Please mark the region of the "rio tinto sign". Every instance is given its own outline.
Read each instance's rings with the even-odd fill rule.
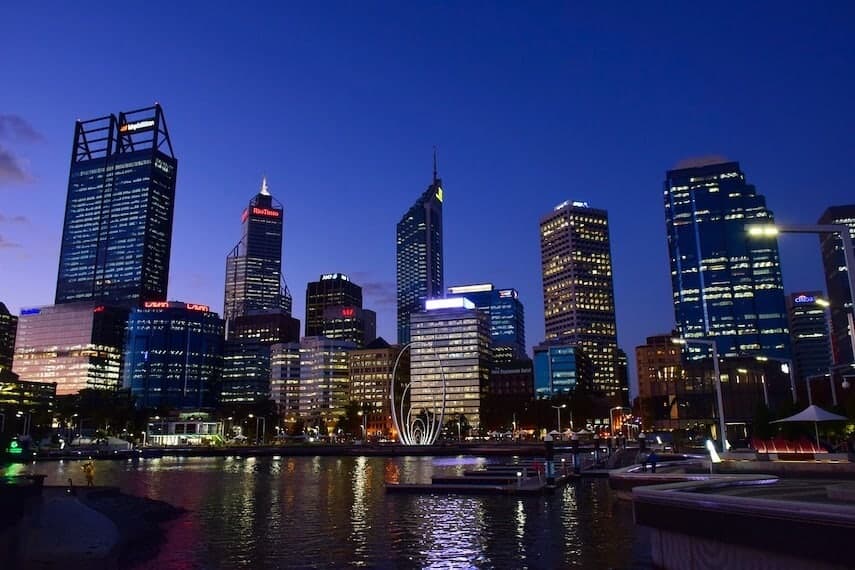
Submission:
[[[258,215],[266,217],[280,217],[280,212],[272,209],[266,208],[252,207],[252,215]]]

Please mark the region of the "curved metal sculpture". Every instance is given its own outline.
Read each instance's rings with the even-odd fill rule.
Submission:
[[[405,445],[434,445],[441,431],[444,419],[447,391],[445,374],[438,353],[433,349],[440,371],[442,382],[442,396],[438,422],[436,418],[436,394],[433,395],[433,411],[422,410],[425,414],[412,417],[412,406],[405,410],[406,396],[411,387],[411,381],[401,390],[400,403],[400,420],[399,411],[396,405],[395,388],[398,365],[405,351],[411,348],[412,343],[408,343],[402,349],[395,361],[393,368],[390,386],[390,399],[393,422],[398,435],[399,442]]]

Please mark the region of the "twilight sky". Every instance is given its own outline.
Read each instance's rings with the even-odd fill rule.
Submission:
[[[74,121],[162,103],[179,164],[169,297],[222,308],[225,255],[239,239],[240,213],[267,174],[272,193],[286,206],[284,271],[295,298],[295,314],[303,321],[305,284],[326,272],[345,272],[366,289],[366,307],[377,309],[379,334],[395,340],[395,223],[431,181],[431,146],[438,145],[440,174],[444,181],[445,267],[447,285],[487,281],[519,290],[526,309],[528,345],[543,339],[538,219],[566,198],[610,211],[619,341],[630,356],[647,335],[670,331],[673,319],[662,201],[663,172],[685,158],[719,154],[738,161],[781,222],[814,223],[826,205],[852,202],[855,147],[855,3],[772,2],[745,7],[740,3],[616,2],[609,9],[572,2],[326,2],[149,2],[117,11],[119,4],[87,2],[18,3],[3,10],[0,53],[0,296],[12,311],[53,302]],[[816,240],[788,235],[781,240],[786,289],[824,288]]]

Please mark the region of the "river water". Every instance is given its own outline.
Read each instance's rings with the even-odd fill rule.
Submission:
[[[96,462],[96,485],[116,485],[126,492],[162,500],[187,509],[188,513],[166,524],[166,540],[156,557],[141,567],[163,568],[440,568],[553,569],[574,567],[589,568],[649,568],[650,563],[645,533],[633,525],[631,506],[620,502],[610,493],[606,480],[580,480],[550,496],[528,497],[385,494],[384,482],[429,482],[432,474],[453,475],[485,463],[487,459],[467,457],[445,458],[284,457],[258,458],[189,458],[173,457]],[[70,476],[83,485],[81,463],[75,460],[30,464],[25,471],[47,474],[46,484],[64,484]]]

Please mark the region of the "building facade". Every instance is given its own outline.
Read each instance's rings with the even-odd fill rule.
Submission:
[[[701,338],[715,339],[720,356],[752,354],[776,358],[790,358],[790,340],[787,326],[785,301],[777,239],[773,237],[758,239],[749,237],[747,225],[774,223],[774,218],[764,199],[747,180],[736,161],[667,171],[664,187],[664,203],[675,315],[678,334],[686,339]],[[692,357],[707,357],[702,347],[691,345]]]
[[[86,388],[114,390],[121,385],[122,357],[125,328],[128,316],[128,309],[101,305],[91,302],[80,302],[34,308],[22,308],[18,324],[13,371],[22,381],[52,383],[57,383],[56,395],[75,394]]]
[[[229,339],[225,341],[223,349],[223,364],[221,388],[219,394],[219,402],[223,405],[237,405],[262,403],[272,399],[271,380],[271,346],[254,341]]]
[[[271,399],[275,402],[278,414],[285,419],[286,425],[292,425],[299,415],[300,377],[300,344],[296,342],[278,343],[270,346],[270,381]]]
[[[241,239],[227,257],[224,308],[224,318],[231,338],[231,324],[236,318],[254,311],[270,311],[290,315],[292,300],[284,280],[282,268],[282,250],[284,219],[284,207],[270,194],[266,178],[263,178],[260,192],[253,197],[241,215]]]
[[[161,106],[153,107],[76,123],[62,238],[55,302],[59,304],[87,301],[129,307],[138,306],[142,301],[166,300],[169,270],[177,164]]]
[[[507,363],[515,360],[527,358],[525,338],[524,308],[515,289],[497,289],[491,284],[475,284],[449,287],[448,294],[453,297],[464,296],[475,304],[476,308],[488,315],[490,326],[491,346],[493,361]]]
[[[322,274],[317,282],[308,282],[306,293],[306,309],[305,336],[309,337],[322,336],[324,332],[324,312],[327,307],[349,307],[362,308],[363,299],[361,287],[351,281],[347,275],[340,273]]]
[[[347,340],[354,343],[359,348],[364,347],[376,338],[376,315],[374,311],[353,306],[329,306],[324,308],[322,336],[333,339]]]
[[[819,237],[831,315],[831,333],[834,362],[840,364],[853,363],[853,341],[850,332],[850,316],[852,312],[852,303],[842,241],[834,234],[825,234]],[[844,225],[849,227],[851,237],[855,241],[855,205],[830,206],[819,219],[818,224]]]
[[[442,212],[444,193],[441,179],[437,175],[436,156],[434,152],[434,166],[433,181],[410,209],[403,215],[396,228],[397,325],[398,331],[398,344],[404,346],[410,342],[410,315],[423,311],[425,300],[442,297],[444,292],[444,268]]]
[[[570,395],[580,388],[584,390],[593,390],[595,386],[594,364],[581,347],[555,341],[542,343],[534,347],[534,357],[533,361],[534,375],[534,390],[537,398],[549,398],[560,395]]]
[[[305,337],[301,340],[300,349],[299,415],[309,425],[318,429],[320,436],[325,433],[332,434],[337,421],[344,417],[349,400],[350,392],[348,372],[348,354],[357,347],[349,341],[328,339],[319,335],[319,337]]]
[[[229,339],[256,342],[263,345],[268,345],[279,343],[299,342],[300,336],[300,320],[281,310],[274,309],[270,310],[251,310],[244,314],[236,317],[229,322]]]
[[[396,437],[392,420],[389,396],[394,366],[401,352],[400,347],[389,345],[383,338],[377,338],[362,349],[351,351],[349,359],[350,400],[358,405],[359,410],[363,415],[365,430],[365,437],[369,439]],[[399,362],[398,370],[407,370],[410,366],[406,351]],[[403,374],[395,374],[399,379]]]
[[[124,387],[130,389],[135,401],[135,406],[141,409],[199,410],[214,407],[222,375],[224,321],[206,305],[169,301],[149,301],[131,312],[128,323],[124,355]]]
[[[521,402],[531,399],[534,395],[534,374],[533,361],[527,358],[493,363],[490,369],[490,377],[488,391],[490,395],[502,397],[515,398]]]
[[[787,296],[788,324],[791,337],[795,373],[802,382],[809,376],[827,373],[832,364],[831,341],[829,333],[828,307],[824,306],[823,292],[819,291],[807,291],[794,293]]]
[[[0,374],[4,371],[11,371],[13,364],[13,360],[17,330],[18,318],[10,313],[5,304],[0,301]]]
[[[464,418],[467,425],[475,430],[479,428],[482,401],[489,388],[490,365],[491,361],[489,323],[487,316],[476,309],[472,302],[464,298],[426,300],[425,310],[411,315],[410,328],[411,334],[410,395],[411,409],[414,416],[424,411],[435,414],[438,420],[441,407],[444,382],[446,387],[445,416],[448,420]]]
[[[623,396],[625,386],[620,386],[617,371],[617,337],[608,216],[606,211],[589,207],[586,202],[564,202],[540,220],[541,251],[546,337],[547,342],[555,341],[581,348],[594,364],[594,387],[617,405]]]

